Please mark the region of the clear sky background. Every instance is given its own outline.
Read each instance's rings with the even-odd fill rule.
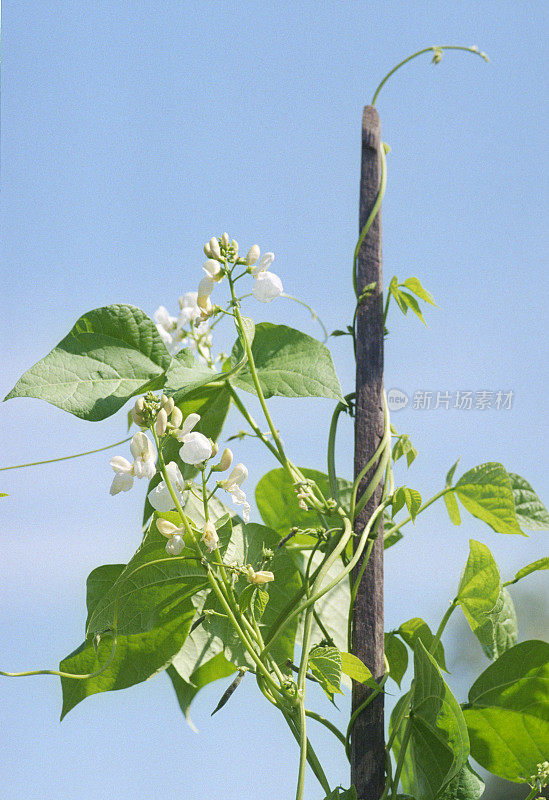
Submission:
[[[542,225],[547,198],[542,171],[546,148],[546,12],[540,2],[309,2],[56,2],[11,0],[3,19],[3,218],[0,328],[2,345],[1,394],[62,338],[82,312],[113,302],[132,302],[152,314],[160,303],[175,311],[179,294],[195,288],[201,274],[202,242],[226,229],[246,250],[253,242],[276,253],[275,268],[288,292],[311,301],[331,331],[352,317],[351,258],[356,239],[361,113],[381,78],[400,58],[431,44],[476,44],[493,58],[489,65],[465,53],[448,54],[436,69],[426,57],[407,66],[385,88],[379,101],[384,140],[390,144],[387,194],[383,209],[385,275],[418,276],[440,305],[427,311],[429,328],[392,311],[386,353],[386,387],[405,391],[512,390],[512,410],[402,410],[393,423],[411,436],[421,455],[405,480],[427,497],[442,487],[447,468],[461,455],[463,469],[494,459],[528,478],[542,497],[549,498],[546,471],[546,239]],[[89,698],[58,724],[62,693],[57,678],[0,681],[2,796],[8,800],[106,799],[133,800],[178,796],[188,800],[293,797],[297,751],[282,723],[247,680],[222,714],[208,717],[224,688],[220,683],[204,691],[193,708],[200,735],[188,730],[164,674],[131,689]],[[83,639],[86,576],[97,564],[127,561],[139,542],[142,487],[111,499],[109,452],[71,462],[2,474],[2,555],[0,563],[1,668],[52,668]],[[386,629],[418,614],[435,626],[453,595],[472,535],[490,545],[505,578],[547,551],[542,533],[527,539],[500,536],[467,516],[460,529],[450,525],[443,507],[434,507],[386,557]],[[1,465],[44,459],[105,445],[125,436],[125,412],[101,423],[85,423],[37,400],[15,400],[0,406]],[[332,403],[276,400],[271,402],[291,458],[321,470]],[[535,575],[515,590],[522,637],[547,635],[543,579]],[[449,667],[477,673],[488,664],[456,615],[449,627]],[[256,320],[283,321],[317,336],[319,330],[302,308],[282,300],[248,308]],[[311,724],[311,734],[333,783],[349,780],[341,747]],[[234,448],[250,469],[250,487],[273,464],[254,442]],[[345,392],[353,389],[354,369],[348,339],[336,339],[331,346]],[[352,472],[352,426],[345,424],[338,446],[338,469],[344,477]],[[451,676],[450,682],[462,700],[470,682]],[[322,796],[311,776],[306,799]],[[237,416],[230,416],[226,435],[241,427]]]

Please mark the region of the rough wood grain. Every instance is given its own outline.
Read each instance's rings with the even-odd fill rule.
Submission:
[[[381,215],[378,214],[363,242],[358,258],[358,284],[359,294],[365,285],[375,282],[376,288],[373,294],[359,309],[357,321],[357,348],[355,446],[354,472],[356,476],[374,453],[383,435],[383,317]],[[384,674],[383,550],[383,529],[382,524],[356,598],[353,623],[353,651],[369,667],[376,679]],[[384,702],[382,693],[358,716],[352,736],[351,763],[351,777],[360,798],[367,800],[378,800],[383,790],[385,776],[384,733]],[[379,191],[381,167],[381,128],[379,116],[373,107],[367,106],[364,110],[362,125],[362,155],[359,220],[361,231],[374,204]],[[355,525],[355,532],[360,533],[379,502],[382,490],[380,486],[357,519]],[[352,701],[353,711],[368,697],[369,690],[362,685],[354,683]],[[376,465],[364,479],[363,486],[368,484]]]

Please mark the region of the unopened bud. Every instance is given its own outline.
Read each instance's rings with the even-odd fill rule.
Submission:
[[[176,406],[173,409],[171,413],[171,422],[175,428],[179,428],[183,420],[183,415],[181,409]]]
[[[142,413],[145,407],[145,400],[143,397],[139,397],[136,401],[134,407],[136,413]]]
[[[272,572],[263,570],[259,571],[254,571],[253,567],[249,565],[247,576],[248,582],[257,585],[264,584],[274,580],[274,575]]]
[[[205,244],[203,248],[204,252],[208,259],[213,257],[213,254],[210,247],[209,242]]]
[[[176,556],[181,553],[185,546],[185,542],[183,536],[179,535],[173,535],[169,540],[166,545],[165,549],[168,554]]]
[[[225,248],[229,247],[230,242],[230,238],[228,234],[229,233],[224,232],[221,237],[221,241]]]
[[[157,418],[155,424],[155,430],[158,436],[162,436],[166,433],[168,416],[165,408],[161,408],[158,413]]]
[[[146,423],[144,418],[138,412],[137,413],[135,408],[132,408],[130,413],[133,421],[137,426],[142,427],[146,427]]]
[[[205,544],[209,552],[211,552],[217,548],[219,541],[219,537],[215,527],[211,521],[207,521],[204,526],[203,533],[201,539]]]
[[[171,414],[173,410],[175,405],[173,397],[167,397],[166,395],[162,395],[161,406],[166,411],[167,417]]]
[[[253,245],[250,249],[247,255],[246,260],[247,265],[251,265],[255,264],[258,259],[260,255],[260,249],[258,245]]]
[[[233,239],[231,242],[231,247],[235,254],[238,253],[239,246],[237,241]]]
[[[233,455],[232,451],[227,447],[223,452],[219,463],[217,466],[217,470],[221,471],[225,471],[229,469],[233,461]]]
[[[436,64],[440,63],[443,57],[443,53],[442,49],[437,47],[438,48],[434,48],[432,62],[434,64]]]
[[[212,444],[212,453],[211,457],[215,457],[217,455],[219,448],[219,447],[218,443],[210,439],[210,440]]]
[[[219,260],[221,256],[220,247],[217,238],[212,237],[209,242],[209,248],[211,252],[211,257]]]

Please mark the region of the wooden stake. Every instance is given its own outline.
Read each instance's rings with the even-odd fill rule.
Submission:
[[[383,435],[384,421],[382,398],[383,388],[383,310],[381,213],[378,213],[360,249],[358,261],[358,292],[371,282],[376,284],[373,294],[360,306],[357,317],[355,450],[354,467],[356,476],[375,452]],[[356,598],[353,619],[353,651],[370,669],[377,680],[384,674],[383,548],[383,526],[382,522]],[[385,779],[384,720],[384,696],[380,693],[357,718],[351,740],[351,779],[357,790],[359,799],[378,800],[382,793]],[[381,173],[381,128],[379,116],[373,106],[365,106],[362,123],[362,154],[359,219],[361,231],[364,226],[379,193]],[[382,490],[381,484],[357,519],[354,532],[360,533],[380,501]],[[361,705],[371,692],[365,686],[353,682],[352,711]],[[375,469],[376,464],[364,478],[362,487],[368,483]],[[358,563],[354,576],[361,567]]]

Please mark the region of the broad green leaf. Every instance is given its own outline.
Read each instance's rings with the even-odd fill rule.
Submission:
[[[549,644],[542,641],[532,640],[518,644],[504,653],[479,676],[469,691],[469,704],[464,711],[471,743],[471,754],[480,764],[494,774],[511,781],[520,782],[536,772],[537,764],[547,759],[549,736]]]
[[[536,571],[545,570],[549,569],[549,557],[545,557],[535,561],[528,565],[520,569],[516,574],[513,580],[509,582],[509,584],[517,582],[528,575]]]
[[[509,473],[509,477],[514,498],[516,516],[520,526],[528,530],[549,530],[549,512],[545,507],[531,486],[525,479],[518,475],[513,473]]]
[[[260,323],[256,328],[252,348],[253,355],[263,393],[268,398],[274,396],[299,397],[324,397],[344,402],[340,386],[329,350],[322,343],[299,331],[285,326],[268,323]],[[253,393],[255,389],[249,368],[245,366],[232,380],[236,386]],[[238,364],[242,358],[242,344],[238,340],[232,351],[232,364]]]
[[[165,374],[172,360],[152,320],[142,310],[130,305],[115,304],[93,310],[79,318],[70,332],[48,355],[28,370],[20,379],[5,399],[17,397],[35,397],[46,401],[85,420],[99,421],[115,413],[133,396],[151,389],[163,388]]]
[[[411,277],[406,279],[402,285],[406,286],[409,290],[426,302],[431,304],[435,306],[434,298],[428,291],[424,289],[421,283],[417,277]]]
[[[259,625],[265,642],[269,641],[269,636],[280,614],[287,604],[289,598],[297,592],[301,585],[297,568],[291,556],[283,549],[277,549],[278,535],[272,530],[264,526],[252,523],[247,525],[233,525],[231,538],[224,557],[225,563],[252,564],[256,570],[264,567],[264,549],[271,549],[274,554],[265,567],[273,572],[275,577],[274,581],[265,586],[269,598]],[[213,616],[204,621],[203,626],[210,635],[223,641],[225,654],[228,660],[238,666],[254,665],[227,619]],[[294,619],[277,639],[271,650],[272,655],[279,665],[285,666],[288,659],[293,660],[294,646],[298,619]],[[242,576],[236,581],[235,592],[238,597],[247,585],[246,578]],[[205,607],[220,611],[217,601],[211,597]]]
[[[484,794],[485,785],[479,775],[474,771],[469,762],[467,762],[440,795],[438,800],[478,800]]]
[[[257,484],[255,492],[255,499],[262,518],[266,525],[279,533],[281,538],[289,534],[292,527],[307,528],[317,528],[320,524],[318,514],[313,510],[303,511],[299,506],[296,488],[287,474],[281,467],[266,473]],[[305,478],[315,481],[325,497],[330,496],[329,480],[327,475],[316,470],[299,468]],[[337,478],[341,504],[347,508],[350,504],[352,484],[345,480]],[[314,546],[316,539],[310,536],[296,535],[289,544],[296,544]],[[330,527],[341,527],[341,517],[334,513],[326,517]]]
[[[326,640],[343,652],[347,650],[348,646],[347,632],[350,601],[350,580],[348,575],[315,603],[316,617],[323,623],[321,628],[315,618],[312,627],[312,641],[321,641]],[[329,583],[341,573],[343,566],[341,559],[337,559],[326,574],[325,583]],[[304,575],[309,554],[296,554],[296,562],[302,575]],[[316,552],[313,557],[312,572],[318,566],[324,557],[324,553]],[[301,645],[304,614],[302,614],[299,623],[297,640]],[[343,682],[350,687],[350,682],[344,677]],[[290,595],[287,601],[291,601]]]
[[[111,588],[101,598],[90,615],[87,626],[87,637],[112,629],[116,621],[116,629],[121,634],[131,634],[145,632],[163,624],[163,619],[169,619],[177,610],[178,605],[187,597],[191,597],[207,584],[205,568],[198,561],[193,550],[187,547],[180,556],[169,556],[165,550],[166,539],[158,532],[156,525],[152,524],[135,554]],[[175,514],[165,514],[164,517],[178,525],[178,516]]]
[[[392,711],[389,724],[389,735],[392,736],[398,719],[406,706],[408,707],[408,711],[401,723],[398,731],[394,737],[392,749],[393,754],[396,760],[398,760],[402,744],[403,736],[409,714],[410,698],[411,696],[409,692],[399,698]],[[401,775],[401,780],[403,791],[410,794],[408,796],[419,797],[419,789],[414,770],[414,766],[411,755],[411,748],[409,745],[404,760]]]
[[[63,701],[61,719],[75,706],[88,696],[100,692],[122,689],[143,681],[165,668],[181,647],[189,631],[195,613],[190,597],[185,597],[157,617],[154,624],[146,631],[131,635],[119,635],[113,660],[99,675],[86,679],[61,678]],[[100,670],[111,658],[113,641],[111,635],[103,635],[99,642],[87,640],[61,662],[59,670],[73,674],[88,674]],[[93,571],[88,578],[87,589],[88,618],[92,616],[97,606],[116,583],[125,569],[124,565],[106,565]]]
[[[430,650],[434,637],[427,623],[422,618],[412,618],[401,625],[397,632],[410,648],[415,652],[420,642],[426,649]],[[434,656],[437,662],[445,672],[447,671],[442,643],[439,641],[436,648]]]
[[[374,680],[371,672],[361,659],[353,654],[346,652],[340,652],[341,662],[341,671],[352,679],[360,683],[365,683]]]
[[[471,469],[461,477],[454,487],[456,495],[464,506],[469,512],[489,525],[494,530],[499,533],[524,535],[519,526],[515,512],[515,503],[509,476],[503,466],[496,462],[489,462]]]
[[[461,708],[443,679],[436,661],[419,642],[414,652],[414,686],[412,700],[410,754],[419,791],[418,796],[425,800],[434,800],[460,772],[467,761],[469,754],[469,743],[467,729]]]
[[[342,669],[342,660],[340,651],[337,648],[329,646],[315,646],[309,651],[308,667],[313,676],[317,679],[329,698],[333,700],[333,695],[342,693],[340,688]]]
[[[262,617],[270,596],[269,592],[257,586],[250,584],[241,593],[238,602],[239,607],[241,611],[245,612],[249,610],[253,610],[253,615],[258,622]]]
[[[498,568],[489,549],[484,544],[470,539],[470,554],[459,585],[457,599],[461,606],[473,632],[479,640],[486,655],[491,659],[497,658],[517,641],[517,621],[512,599],[507,590],[502,587]]]
[[[195,697],[204,686],[214,681],[231,675],[236,671],[236,667],[228,662],[223,653],[219,653],[194,671],[191,676],[191,682],[188,682],[181,677],[173,664],[168,667],[167,671],[176,694],[179,705],[191,729],[196,730],[190,715],[190,707]]]
[[[385,510],[383,519],[384,521],[384,549],[388,549],[402,539],[403,535],[400,530],[396,530],[397,526],[389,514]]]
[[[399,293],[402,301],[406,306],[410,308],[417,317],[426,325],[421,309],[416,299],[412,295],[407,292],[400,291]]]
[[[187,394],[177,404],[185,418],[192,413],[198,413],[201,419],[193,429],[216,441],[220,437],[231,402],[231,397],[225,386],[204,386]],[[179,455],[182,444],[173,437],[168,437],[163,443],[163,456],[166,464],[175,460],[186,480],[192,479],[199,471],[193,466],[182,462]],[[144,510],[143,520],[145,524],[154,511],[148,500],[148,493],[163,479],[159,471],[149,483]],[[215,504],[218,499],[212,498]]]
[[[385,653],[389,666],[389,675],[395,681],[399,687],[408,667],[408,652],[405,645],[394,633],[390,632],[385,634]]]
[[[177,353],[174,357],[166,375],[165,393],[172,396],[177,406],[191,393],[211,382],[220,380],[222,376],[214,370],[206,366],[197,360],[190,349],[186,348]]]

